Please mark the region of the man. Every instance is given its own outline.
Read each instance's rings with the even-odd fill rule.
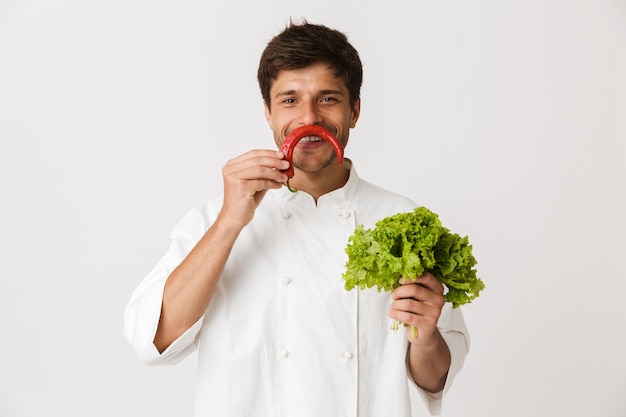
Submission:
[[[460,369],[467,351],[468,339],[461,313],[444,304],[443,287],[430,273],[396,289],[391,295],[371,290],[345,291],[341,277],[346,260],[345,245],[358,223],[371,228],[380,218],[416,207],[410,200],[379,188],[359,178],[351,160],[339,165],[331,145],[312,136],[301,141],[294,150],[292,186],[299,191],[292,193],[284,185],[288,178],[283,172],[289,165],[283,153],[273,150],[252,150],[227,162],[223,169],[224,196],[195,208],[173,229],[171,247],[134,293],[125,313],[126,335],[140,358],[149,365],[175,363],[197,348],[199,352],[196,416],[362,416],[412,416],[408,391],[417,389],[433,413],[439,410],[442,395]],[[341,32],[307,22],[291,25],[269,42],[260,60],[258,76],[268,122],[278,147],[292,130],[303,125],[322,125],[347,146],[349,133],[359,120],[362,67],[358,54]],[[388,329],[391,318],[418,328],[417,337]]]

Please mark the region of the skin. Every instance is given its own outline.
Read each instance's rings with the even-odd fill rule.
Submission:
[[[204,314],[214,294],[219,279],[239,233],[247,226],[268,190],[281,188],[288,178],[281,172],[290,166],[282,153],[274,150],[252,150],[227,162],[222,170],[224,189],[224,203],[216,220],[189,254],[167,279],[164,291],[161,315],[154,341],[156,347],[161,353]],[[278,147],[293,129],[306,124],[319,124],[335,134],[344,146],[348,144],[349,130],[355,126],[360,114],[360,100],[351,106],[348,90],[340,79],[336,78],[327,64],[321,62],[302,69],[280,72],[270,90],[270,102],[264,105],[266,119]],[[409,327],[406,334],[411,346],[408,355],[410,372],[416,383],[428,391],[437,392],[443,388],[450,363],[450,353],[436,326],[443,304],[443,287],[433,276],[425,275],[413,284],[402,285],[393,292],[389,315],[393,319],[415,326],[419,329],[417,338],[412,338]],[[293,160],[295,175],[290,182],[292,186],[311,195],[316,201],[320,196],[344,186],[350,173],[347,164],[338,166],[333,148],[325,141],[305,143],[301,141],[294,150]]]
[[[344,147],[348,144],[349,129],[355,127],[360,113],[360,100],[352,107],[350,103],[349,92],[341,80],[335,77],[332,70],[324,63],[317,63],[307,68],[280,72],[270,91],[271,104],[265,103],[265,116],[274,135],[274,139],[278,148],[291,131],[300,126],[312,124],[321,125],[334,134]],[[294,150],[293,159],[295,175],[290,183],[293,187],[311,194],[315,200],[322,195],[341,187],[347,182],[349,171],[348,166],[339,166],[336,160],[336,155],[330,144],[324,141],[307,143],[300,141]]]
[[[410,343],[408,356],[410,374],[417,385],[430,392],[435,393],[441,391],[444,387],[451,361],[451,357],[449,349],[437,327],[437,323],[444,305],[444,287],[431,273],[425,273],[414,281],[401,279],[401,285],[392,292],[392,300],[388,313],[389,317],[400,322],[407,324],[406,337]],[[417,327],[417,335],[414,339],[411,326]]]

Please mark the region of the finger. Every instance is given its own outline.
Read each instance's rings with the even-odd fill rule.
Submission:
[[[236,181],[252,181],[256,182],[261,181],[271,181],[281,183],[285,182],[288,178],[286,174],[280,170],[262,165],[251,165],[253,166],[244,167],[240,170],[226,174],[226,179],[232,179]],[[258,188],[257,191],[261,191]]]
[[[256,149],[248,151],[229,160],[227,164],[233,163],[237,163],[243,161],[262,157],[273,158],[280,160],[283,160],[285,156],[283,152],[272,150]]]
[[[397,308],[406,310],[417,311],[417,306],[423,305],[437,310],[441,310],[445,304],[445,298],[441,295],[433,292],[423,287],[417,286],[412,286],[415,288],[407,288],[406,291],[400,291],[397,293],[393,294],[392,301],[392,305]]]
[[[413,279],[406,279],[403,277],[399,278],[400,285],[415,284],[428,288],[432,291],[443,294],[446,288],[441,283],[431,272],[426,272],[420,276]]]
[[[281,183],[287,180],[287,176],[282,171],[288,168],[289,164],[287,161],[277,158],[275,153],[271,156],[260,154],[256,154],[248,153],[227,162],[222,171],[225,180],[232,180],[236,181],[241,180],[245,181],[250,180],[270,180]]]
[[[392,300],[396,301],[399,300],[414,300],[425,304],[436,309],[440,310],[446,302],[442,292],[436,291],[419,284],[407,284],[396,288],[392,293]]]
[[[235,171],[240,171],[249,167],[259,165],[279,170],[283,170],[289,167],[289,162],[284,159],[284,155],[282,152],[266,150],[253,150],[247,152],[232,159],[227,162],[224,167]]]
[[[413,299],[412,298],[395,300],[390,304],[388,312],[389,317],[402,322],[418,326],[436,326],[438,320],[441,314],[441,307],[443,303],[434,305]]]
[[[389,308],[388,316],[395,321],[414,327],[419,330],[420,336],[426,336],[434,332],[437,326],[439,315],[438,311],[435,309],[419,310],[419,306],[417,311]]]
[[[390,305],[390,312],[393,311],[397,313],[404,313],[420,315],[427,315],[433,307],[430,306],[421,301],[410,298],[400,298],[402,299],[394,300]]]
[[[392,299],[411,298],[415,299],[420,300],[427,297],[431,293],[436,294],[438,293],[429,288],[420,284],[416,283],[407,284],[401,285],[395,289],[392,293]]]

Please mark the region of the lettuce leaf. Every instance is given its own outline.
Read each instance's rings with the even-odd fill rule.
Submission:
[[[445,296],[446,301],[452,303],[454,308],[470,302],[478,296],[485,286],[482,280],[476,276],[476,262],[468,238],[452,233],[442,225],[437,215],[424,207],[418,207],[413,212],[399,213],[380,220],[373,229],[365,229],[362,225],[358,226],[350,237],[345,250],[348,256],[343,276],[346,291],[357,287],[361,289],[377,287],[378,291],[391,291],[400,285],[399,280],[402,277],[414,280],[426,272],[432,273],[447,289]]]

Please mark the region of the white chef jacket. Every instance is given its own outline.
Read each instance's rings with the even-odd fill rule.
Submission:
[[[240,233],[209,306],[203,317],[160,354],[152,343],[159,319],[165,280],[203,235],[215,219],[222,205],[222,198],[211,200],[190,211],[172,231],[169,250],[133,293],[125,312],[125,334],[140,359],[147,364],[174,364],[195,350],[199,349],[195,416],[250,417],[366,417],[411,416],[409,389],[417,389],[432,414],[439,411],[443,392],[433,396],[415,386],[407,372],[406,357],[408,345],[404,331],[392,332],[387,314],[391,295],[374,289],[345,291],[342,276],[347,258],[344,248],[358,223],[370,228],[383,217],[415,208],[414,202],[361,180],[352,165],[349,179],[345,186],[320,197],[317,202],[307,193],[289,191],[286,187],[268,192],[256,211],[253,221]],[[438,326],[452,353],[452,362],[444,393],[462,366],[470,342],[461,311],[445,306]]]

